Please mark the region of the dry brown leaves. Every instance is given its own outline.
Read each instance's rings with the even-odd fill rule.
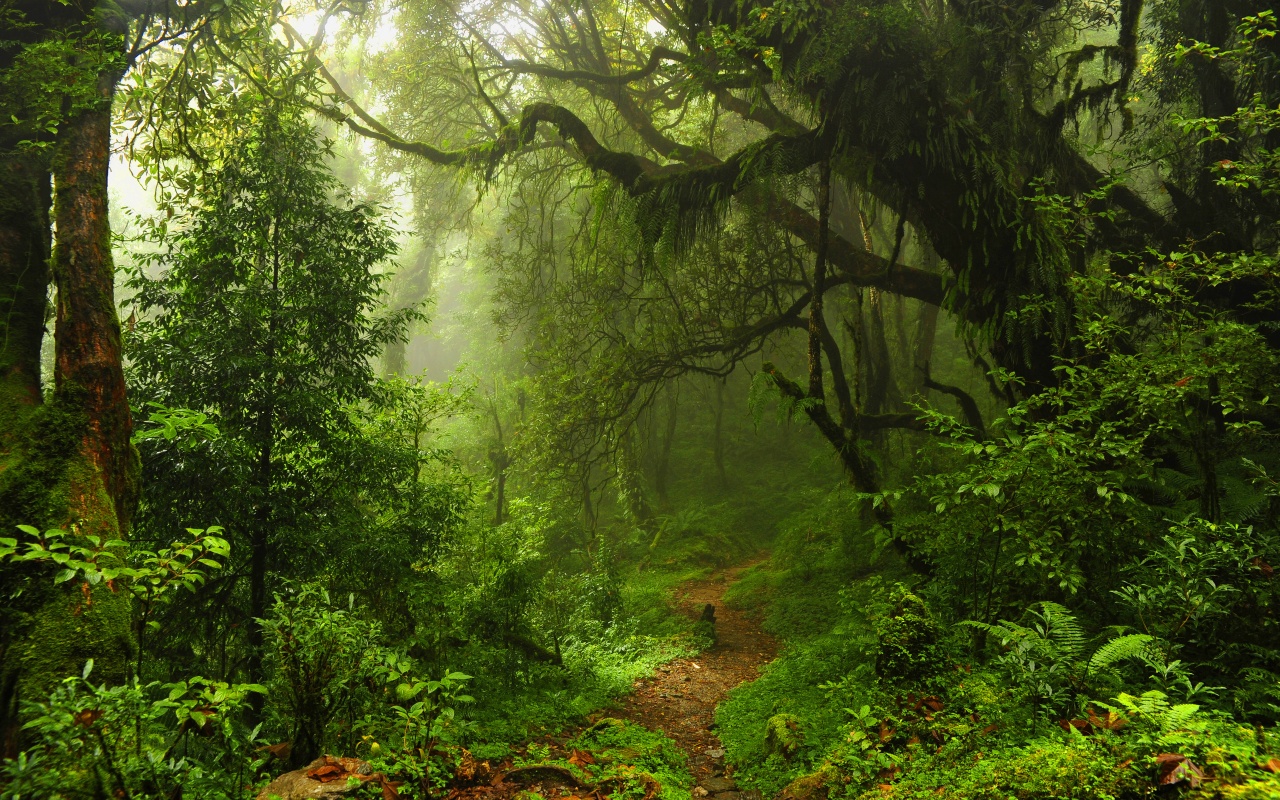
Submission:
[[[325,756],[323,765],[307,770],[307,777],[318,782],[325,783],[352,778],[365,782],[374,782],[379,784],[384,800],[398,800],[399,796],[397,790],[404,782],[391,781],[382,773],[367,774],[368,765],[357,758]]]
[[[1158,782],[1160,786],[1172,785],[1184,781],[1188,782],[1191,788],[1196,788],[1205,777],[1204,772],[1185,756],[1181,754],[1169,753],[1162,753],[1155,756],[1160,771]]]

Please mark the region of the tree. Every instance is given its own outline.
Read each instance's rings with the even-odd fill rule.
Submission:
[[[338,185],[323,164],[327,149],[298,108],[268,102],[220,152],[213,172],[172,222],[159,221],[154,232],[159,250],[142,262],[161,271],[152,279],[141,267],[132,278],[140,321],[130,342],[131,372],[139,401],[208,410],[222,434],[194,455],[172,447],[154,452],[146,465],[148,492],[140,523],[156,535],[197,518],[220,521],[243,554],[219,593],[236,608],[233,616],[247,634],[247,675],[261,676],[262,634],[258,621],[267,615],[274,575],[317,570],[325,560],[323,535],[373,477],[361,474],[360,438],[351,407],[378,398],[372,363],[386,344],[404,337],[413,308],[376,316],[384,276],[379,269],[395,251],[392,233],[372,208],[341,197]]]

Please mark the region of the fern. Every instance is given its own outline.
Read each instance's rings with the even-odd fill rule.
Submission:
[[[1113,638],[1095,651],[1089,661],[1088,670],[1090,674],[1095,674],[1121,661],[1144,655],[1153,640],[1152,636],[1145,634],[1130,634]]]
[[[1043,639],[1055,649],[1059,656],[1067,660],[1075,660],[1082,657],[1087,637],[1073,614],[1062,605],[1047,600],[1039,604],[1041,611],[1036,615],[1042,620],[1043,626],[1040,632]]]
[[[1173,705],[1159,722],[1165,731],[1175,730],[1184,727],[1199,710],[1200,706],[1193,704],[1184,704]]]

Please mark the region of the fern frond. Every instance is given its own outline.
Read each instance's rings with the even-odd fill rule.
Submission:
[[[1178,704],[1171,707],[1162,720],[1162,726],[1166,731],[1175,730],[1184,727],[1189,720],[1199,711],[1200,706],[1195,704]]]
[[[1128,634],[1111,639],[1095,651],[1089,661],[1088,669],[1091,674],[1104,670],[1121,661],[1143,655],[1153,640],[1152,636],[1145,634]]]
[[[1072,612],[1060,604],[1048,601],[1039,603],[1046,630],[1046,638],[1065,658],[1072,659],[1080,657],[1083,653],[1087,636]]]

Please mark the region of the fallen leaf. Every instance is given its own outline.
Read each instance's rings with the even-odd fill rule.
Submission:
[[[879,726],[879,739],[882,744],[890,740],[896,731],[897,729],[886,726],[884,722],[882,721]]]
[[[340,768],[331,765],[327,765],[308,771],[307,777],[320,782],[325,783],[335,780],[344,773]]]
[[[1070,720],[1064,719],[1060,719],[1058,725],[1065,731],[1069,731],[1073,728],[1085,735],[1090,735],[1093,731],[1089,720],[1077,719]]]
[[[281,761],[287,761],[291,754],[291,742],[287,741],[259,748],[259,752],[266,752]]]
[[[575,749],[567,761],[572,764],[579,767],[584,767],[588,765],[595,764],[596,760],[589,753]]]
[[[1156,761],[1160,768],[1158,784],[1162,786],[1174,784],[1186,780],[1192,788],[1198,787],[1205,774],[1184,755],[1172,753],[1163,753],[1156,756]]]
[[[394,782],[382,777],[381,782],[381,791],[384,800],[398,800],[399,796],[397,789],[404,782]]]
[[[1276,774],[1280,774],[1280,758],[1271,758],[1266,763],[1258,765],[1260,769]]]

